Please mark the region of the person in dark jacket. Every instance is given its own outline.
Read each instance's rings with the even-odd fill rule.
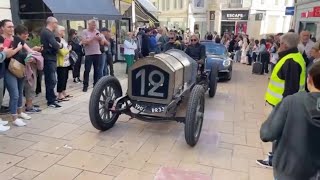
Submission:
[[[165,44],[164,49],[164,51],[167,51],[171,49],[176,49],[183,50],[183,47],[179,40],[177,40],[177,37],[175,32],[170,32],[169,37],[169,42]]]
[[[311,93],[301,92],[285,97],[273,110],[266,121],[262,125],[260,131],[261,140],[265,142],[277,142],[274,147],[274,155],[273,159],[274,175],[277,180],[304,180],[315,179],[320,169],[320,87],[320,62],[315,62],[309,71],[307,83]]]
[[[259,50],[259,54],[262,65],[262,70],[261,74],[265,74],[264,73],[268,74],[269,72],[269,67],[268,67],[270,60],[270,55],[267,48],[266,39],[261,39],[260,42]]]
[[[197,35],[192,35],[190,39],[191,43],[190,44],[187,48],[186,50],[186,54],[187,54],[192,58],[199,64],[201,65],[200,68],[201,66],[200,70],[202,71],[204,70],[204,66],[203,65],[205,62],[206,54],[206,50],[204,45],[200,44],[199,39]]]
[[[142,38],[141,42],[142,40],[141,45],[141,53],[143,57],[144,57],[148,56],[150,51],[149,50],[149,39],[150,31],[149,29],[145,29],[143,34],[143,32],[141,32],[141,40]]]
[[[55,87],[57,83],[56,71],[57,67],[57,53],[59,49],[63,48],[62,44],[56,41],[55,36],[53,32],[57,29],[58,25],[58,22],[56,18],[52,17],[48,17],[47,20],[47,24],[46,28],[43,29],[40,34],[41,43],[43,46],[42,56],[44,57],[44,70],[43,70],[45,78],[46,94],[47,103],[48,107],[54,108],[58,108],[62,107],[60,105],[56,103]]]
[[[72,47],[72,50],[78,55],[78,59],[73,66],[73,78],[74,78],[73,82],[75,83],[79,83],[83,82],[80,80],[80,73],[82,61],[84,54],[83,46],[82,46],[80,42],[81,42],[77,32],[75,29],[70,29],[69,32],[69,45],[73,46]]]
[[[158,47],[156,37],[156,32],[157,31],[153,30],[152,31],[151,30],[149,34],[148,32],[149,38],[149,52],[152,52],[159,53],[160,49]]]
[[[236,37],[232,35],[231,38],[231,40],[229,44],[228,51],[228,52],[233,53],[234,52],[234,48],[236,43]]]

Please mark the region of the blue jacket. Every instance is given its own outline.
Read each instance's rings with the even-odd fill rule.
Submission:
[[[150,36],[149,41],[149,52],[156,52],[157,54],[158,50],[157,41],[155,36],[151,35],[153,36]]]

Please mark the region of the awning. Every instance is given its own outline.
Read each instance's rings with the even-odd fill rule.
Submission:
[[[135,0],[136,5],[135,3],[135,7],[136,21],[138,22],[142,22],[147,23],[151,22],[155,23],[159,23],[159,21],[150,13],[139,3],[136,1]],[[124,15],[128,17],[131,17],[132,15],[132,5],[125,13]]]
[[[151,0],[137,0],[139,3],[140,4],[149,12],[152,13],[157,13],[161,12],[149,1]]]
[[[43,1],[48,7],[56,18],[60,19],[71,20],[89,20],[95,18],[103,20],[104,19],[112,20],[121,19],[122,17],[120,13],[118,11],[114,6],[112,0],[43,0]]]
[[[146,1],[150,3],[152,3],[149,0],[138,0],[138,2],[136,1],[135,0],[136,5],[136,9],[139,8],[139,10],[140,10],[145,13],[148,19],[149,20],[150,20],[155,23],[159,23],[158,19],[151,13],[150,12],[147,8],[147,7],[150,8],[147,4],[142,4],[139,2],[141,1],[141,2]],[[154,7],[152,4],[151,5]]]

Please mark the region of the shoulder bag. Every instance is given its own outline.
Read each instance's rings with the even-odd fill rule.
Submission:
[[[11,58],[9,64],[8,69],[12,74],[18,78],[22,78],[25,77],[25,65],[24,65],[17,60],[13,58]]]

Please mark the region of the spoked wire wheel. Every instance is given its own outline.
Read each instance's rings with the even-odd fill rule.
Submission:
[[[202,85],[195,85],[191,92],[188,104],[185,122],[185,138],[187,143],[192,147],[196,145],[200,137],[203,121],[204,116],[205,100],[205,91]]]
[[[89,108],[89,112],[90,120],[93,126],[97,129],[103,131],[107,130],[113,127],[118,118],[120,114],[119,112],[110,111],[116,99],[122,96],[122,89],[120,83],[117,78],[110,76],[106,76],[101,78],[95,86],[92,92],[90,99]]]

